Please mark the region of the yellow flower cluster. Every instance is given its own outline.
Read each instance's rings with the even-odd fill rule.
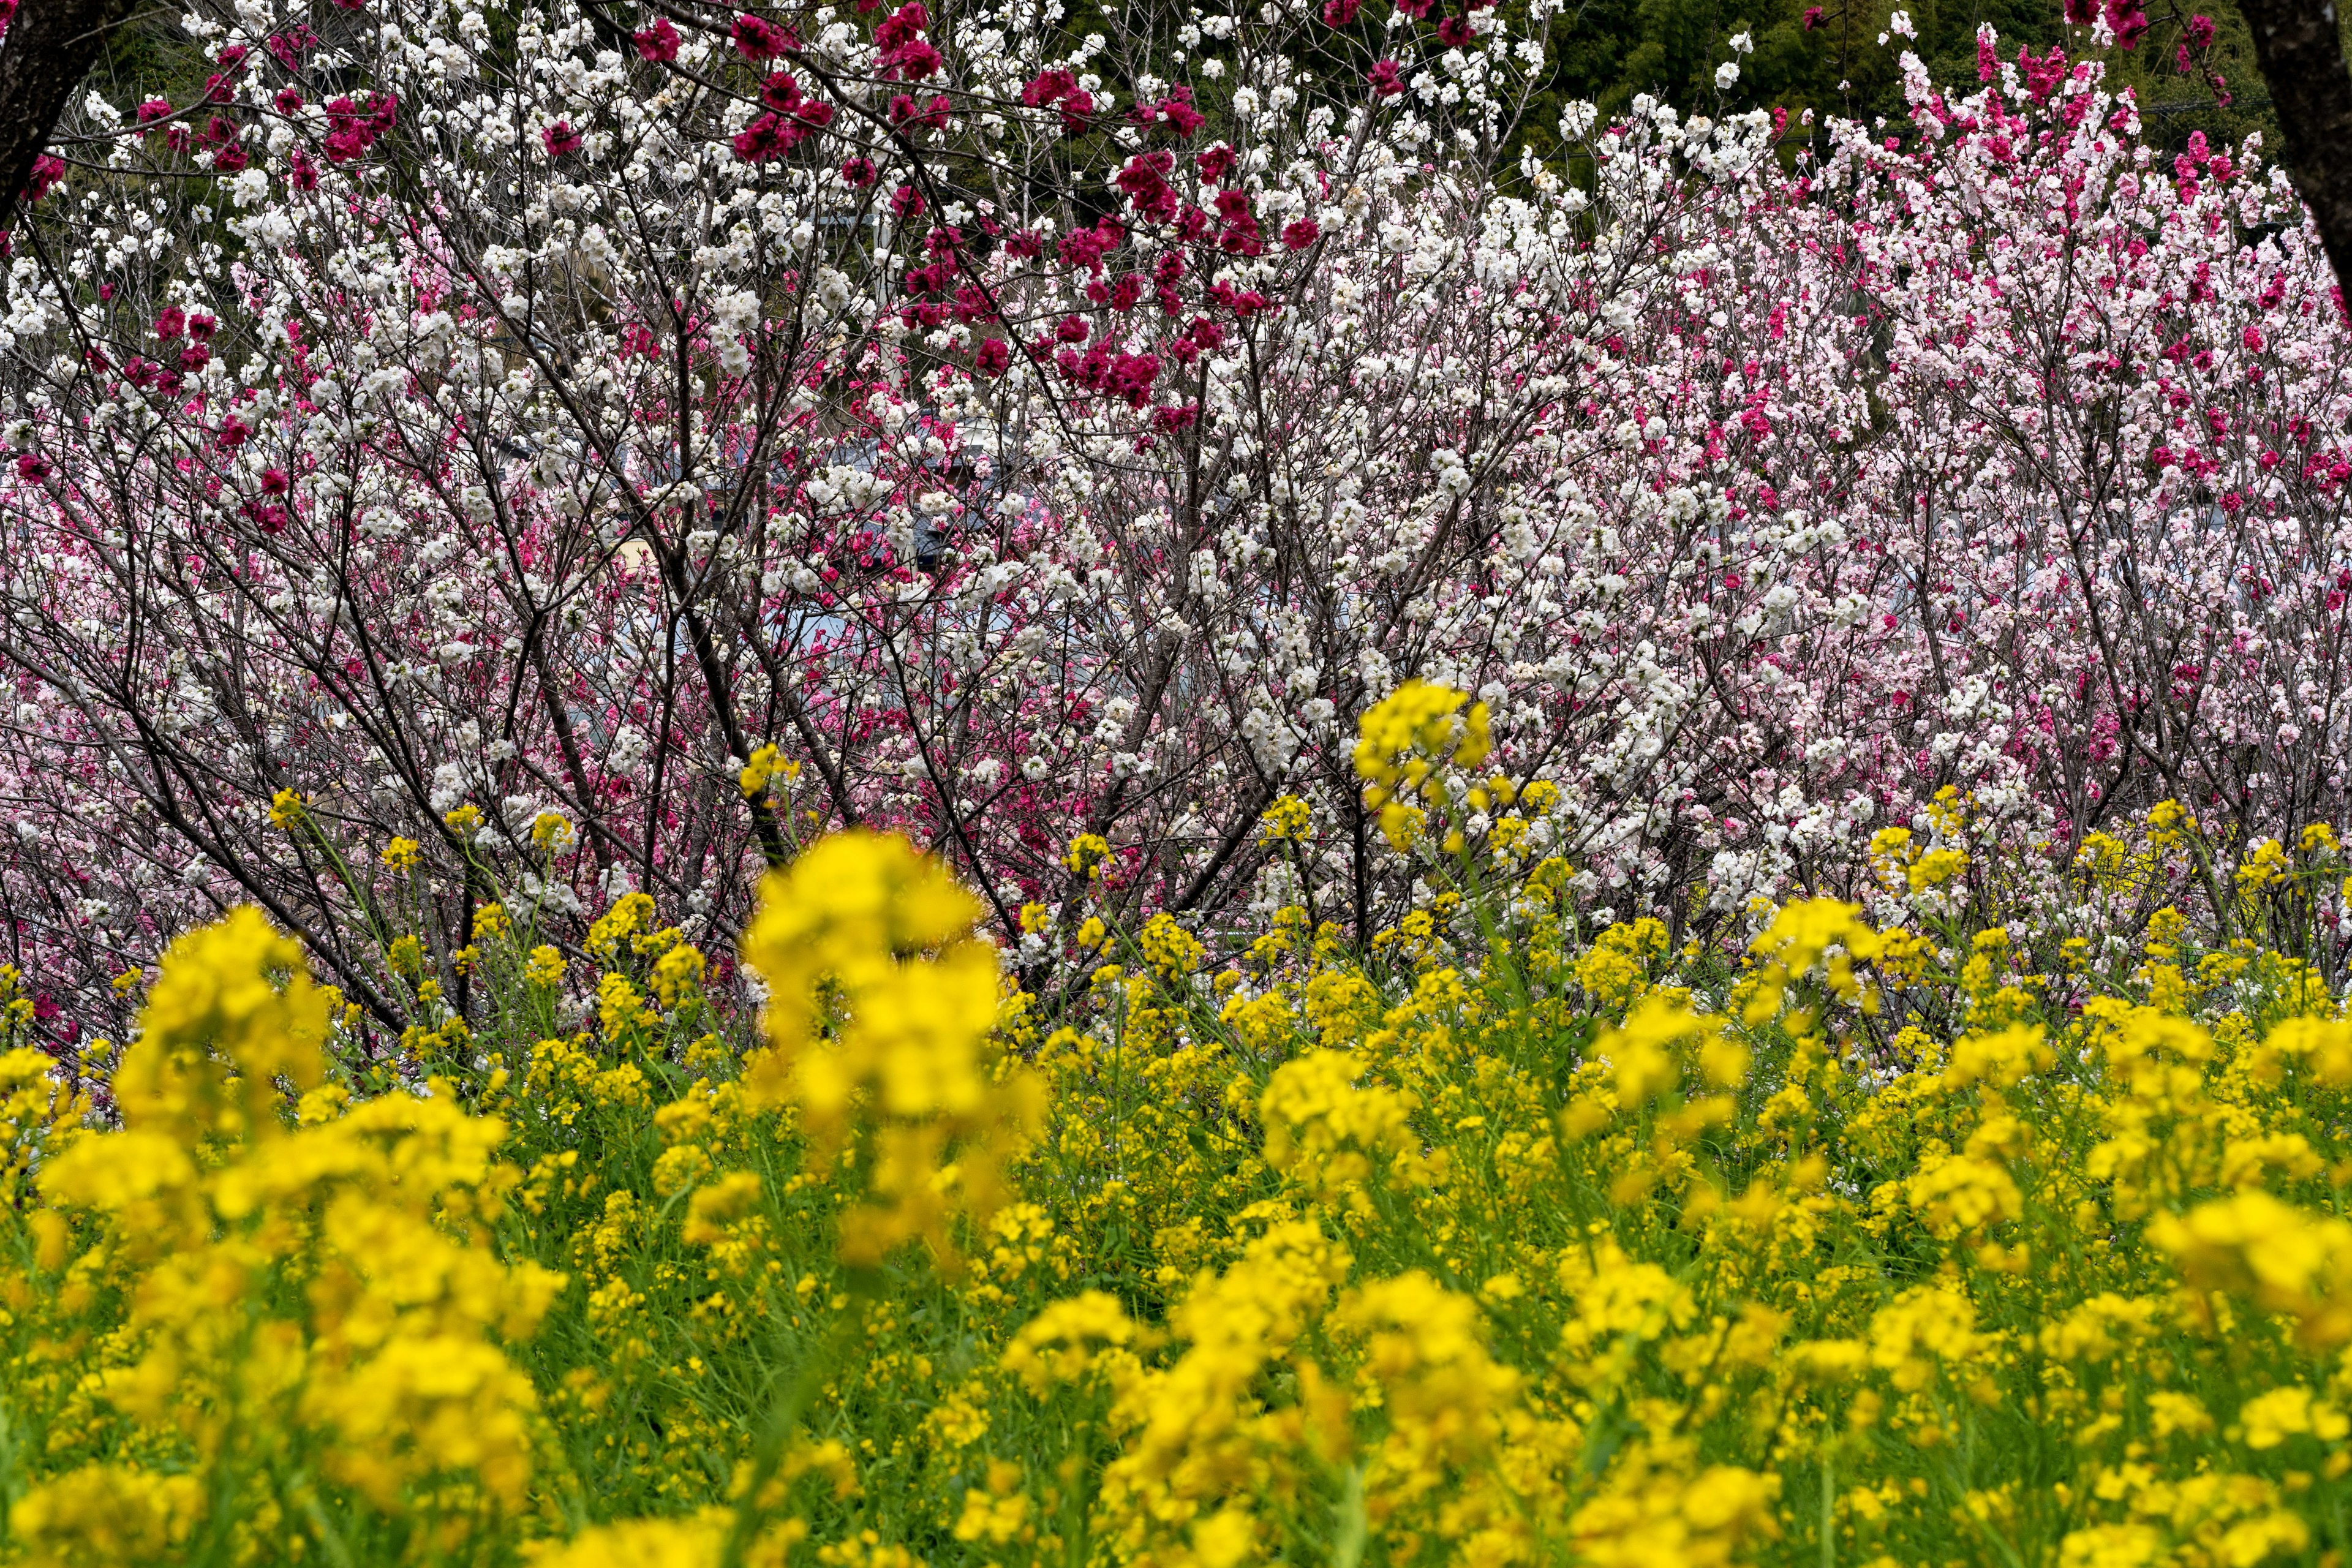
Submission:
[[[869,1267],[913,1237],[951,1255],[950,1215],[987,1215],[1003,1201],[1003,1168],[1042,1113],[1042,1086],[994,1043],[999,976],[994,951],[971,935],[980,907],[944,869],[899,838],[852,832],[824,840],[788,868],[770,874],[760,912],[742,940],[745,956],[770,987],[764,1019],[769,1047],[748,1066],[744,1086],[758,1102],[793,1104],[820,1156],[830,1156],[856,1139],[866,1198],[842,1216],[844,1258]]]
[[[1393,791],[1400,784],[1416,788],[1427,775],[1425,760],[1448,755],[1458,767],[1475,768],[1491,750],[1486,705],[1475,702],[1457,722],[1456,716],[1469,700],[1466,694],[1446,686],[1415,679],[1402,684],[1363,714],[1354,756],[1358,774],[1375,785]]]
[[[1313,818],[1312,808],[1307,801],[1294,795],[1286,794],[1277,797],[1262,815],[1260,824],[1260,840],[1270,844],[1304,842],[1311,829]]]
[[[802,765],[796,761],[782,758],[776,745],[767,744],[757,749],[739,773],[740,791],[746,799],[758,799],[766,795],[773,780],[781,777],[788,784],[798,780]]]
[[[86,1076],[11,1035],[0,1048],[0,1563],[604,1564],[1184,1568],[1291,1561],[1368,1564],[2255,1564],[2316,1562],[2352,1547],[2352,1024],[2315,962],[2240,937],[2204,946],[2176,910],[2112,962],[2063,921],[1998,907],[1989,858],[1879,928],[1853,903],[1796,899],[1708,944],[1658,918],[1592,921],[1568,866],[1487,840],[1493,879],[1439,886],[1359,951],[1300,905],[1244,931],[1095,910],[1086,967],[1038,997],[1013,990],[966,890],[901,839],[851,833],[771,874],[740,952],[763,990],[756,1020],[728,1012],[736,980],[635,893],[562,930],[510,900],[477,908],[470,1009],[389,1042],[346,1023],[294,945],[247,910],[173,946],[122,1050],[93,1047]],[[1366,731],[1419,809],[1539,821],[1547,790],[1463,775],[1466,698],[1423,690]],[[2251,852],[2247,908],[2278,909],[2330,850]],[[1890,837],[1879,899],[1912,900],[1920,857]],[[1937,843],[1974,842],[1957,798],[1929,814]],[[1109,851],[1081,840],[1066,868],[1087,879]]]
[[[1319,1197],[1328,1197],[1367,1182],[1373,1173],[1373,1161],[1401,1162],[1406,1173],[1414,1167],[1418,1142],[1409,1122],[1415,1103],[1409,1095],[1383,1087],[1357,1088],[1355,1081],[1363,1068],[1342,1051],[1314,1049],[1276,1069],[1259,1100],[1258,1111],[1265,1129],[1265,1159],[1276,1170],[1291,1173]]]
[[[310,984],[299,948],[246,908],[173,945],[113,1081],[121,1126],[67,1138],[38,1170],[35,1277],[60,1326],[110,1302],[120,1307],[75,1375],[11,1384],[48,1418],[57,1472],[28,1489],[11,1510],[11,1535],[35,1561],[160,1561],[200,1539],[247,1536],[237,1556],[267,1552],[258,1522],[297,1504],[299,1475],[341,1488],[350,1506],[381,1518],[412,1510],[454,1542],[526,1504],[546,1437],[532,1382],[501,1347],[532,1334],[564,1279],[530,1260],[503,1261],[487,1243],[519,1173],[497,1158],[505,1127],[465,1113],[445,1094],[393,1096],[356,1105],[323,1080],[328,999]]]
[[[1431,843],[1451,857],[1461,858],[1475,847],[1511,862],[1524,861],[1533,851],[1535,822],[1559,803],[1559,786],[1542,778],[1518,784],[1506,775],[1478,773],[1494,751],[1488,708],[1451,687],[1415,679],[1403,683],[1362,715],[1353,760],[1366,809],[1376,812],[1382,835],[1393,850],[1408,855]]]

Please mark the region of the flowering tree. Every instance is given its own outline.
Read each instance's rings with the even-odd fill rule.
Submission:
[[[1042,961],[1080,896],[1196,915],[1295,898],[1363,934],[1415,894],[1421,849],[1367,814],[1352,757],[1357,713],[1415,675],[1472,690],[1490,707],[1496,768],[1553,784],[1527,847],[1568,856],[1596,900],[1709,921],[1763,892],[1866,879],[1871,824],[1909,820],[1950,785],[2059,866],[2094,827],[2170,795],[2257,835],[2344,813],[2342,318],[2290,190],[2245,148],[2158,167],[2094,63],[1985,54],[1979,92],[1950,100],[1911,61],[1912,140],[1830,124],[1790,161],[1772,116],[1566,115],[1562,167],[1507,152],[1543,52],[1494,9],[1186,10],[1074,37],[1055,8],[616,12],[562,5],[517,14],[376,4],[195,15],[217,68],[201,102],[85,106],[86,161],[20,226],[5,315],[13,466],[1,477],[0,653],[16,684],[7,733],[8,915],[44,972],[92,983],[220,902],[258,900],[387,1026],[404,1009],[375,978],[394,905],[421,919],[457,1006],[475,909],[517,891],[557,921],[639,888],[723,936],[740,927],[751,871],[826,826],[898,826],[948,858],[982,897],[999,939]],[[1471,837],[1489,830],[1468,776],[1444,803]],[[1108,855],[1097,892],[1066,844],[1091,834]],[[1270,844],[1259,817],[1285,795],[1308,809]]]

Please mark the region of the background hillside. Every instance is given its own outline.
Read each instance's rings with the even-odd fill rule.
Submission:
[[[1886,119],[1891,130],[1907,126],[1895,49],[1877,42],[1895,7],[1876,2],[1813,5],[1811,0],[1581,0],[1564,8],[1549,30],[1550,82],[1522,130],[1539,152],[1556,147],[1555,123],[1561,105],[1585,100],[1613,115],[1643,92],[1692,112],[1783,108],[1799,122],[1804,110]],[[2193,132],[2232,142],[2255,130],[2275,153],[2280,137],[2238,8],[2227,0],[2202,8],[2217,26],[2216,66],[2231,88],[2231,102],[2222,106],[2174,65],[2182,24],[2197,6],[2150,11],[2153,30],[2110,71],[2138,94],[2149,142],[2170,150],[2184,147]],[[1906,6],[1932,79],[1948,84],[1974,81],[1979,26],[1993,25],[2007,56],[2021,46],[2040,52],[2061,40],[2060,9],[2050,0],[1920,0]],[[157,9],[121,34],[89,84],[112,98],[155,93],[182,102],[200,88],[210,68],[172,16]],[[1075,43],[1119,8],[1091,3],[1070,5],[1063,29]],[[1745,32],[1755,44],[1730,91],[1717,90],[1716,68],[1732,54],[1727,40]],[[1522,19],[1528,6],[1520,0],[1508,8]]]

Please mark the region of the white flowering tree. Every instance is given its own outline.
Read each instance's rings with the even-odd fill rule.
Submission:
[[[1001,939],[1042,963],[1057,941],[1020,908],[1071,900],[1070,838],[1106,837],[1112,903],[1201,916],[1300,897],[1362,935],[1414,895],[1416,867],[1366,816],[1349,756],[1356,714],[1408,676],[1474,689],[1494,710],[1498,766],[1559,788],[1531,847],[1566,855],[1605,906],[1720,921],[1757,894],[1866,878],[1869,833],[1956,785],[2060,866],[2084,832],[2170,794],[2263,831],[2344,810],[2342,316],[2288,189],[2238,151],[2159,171],[2094,67],[1988,58],[1980,92],[1949,100],[1914,69],[1917,136],[1678,114],[1645,101],[1622,124],[1571,109],[1559,167],[1510,151],[1543,51],[1494,8],[1183,9],[1070,26],[1057,6],[729,11],[382,4],[305,11],[257,3],[186,18],[216,65],[202,103],[85,104],[9,263],[0,656],[12,679],[1,896],[26,956],[87,987],[214,904],[258,900],[389,1027],[404,1010],[375,981],[383,900],[415,904],[461,1009],[456,954],[494,886],[566,918],[640,887],[721,942],[741,919],[751,870],[826,826],[898,826],[950,858],[989,901]],[[1315,807],[1299,854],[1260,843],[1259,815],[1285,793]],[[420,843],[415,868],[377,865],[395,835]]]

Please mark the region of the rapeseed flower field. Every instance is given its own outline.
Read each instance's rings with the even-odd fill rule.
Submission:
[[[1675,946],[1660,921],[1599,922],[1527,831],[1543,789],[1480,778],[1481,718],[1460,696],[1418,688],[1368,715],[1357,760],[1383,833],[1431,857],[1419,906],[1360,950],[1294,906],[1225,962],[1165,915],[1128,934],[1090,921],[1088,962],[1056,990],[1024,991],[978,937],[974,899],[899,838],[845,833],[771,876],[741,954],[765,984],[756,1021],[732,1018],[698,953],[633,893],[594,924],[586,1007],[562,1005],[571,963],[520,914],[486,905],[465,960],[478,1005],[369,1055],[355,1016],[257,911],[241,909],[175,944],[102,1079],[71,1080],[40,1050],[0,1054],[0,1561],[28,1563],[533,1563],[542,1568],[1323,1563],[2213,1565],[2342,1562],[2352,1490],[2352,1022],[2269,910],[2342,868],[2326,831],[2247,858],[2231,890],[2244,919],[2201,943],[2163,909],[2127,951],[1975,896],[1893,928],[1827,897],[1758,910],[1744,947]],[[2102,896],[2147,892],[2150,858],[2196,828],[2166,807],[2136,848],[2100,839],[2074,873]],[[1875,846],[1890,887],[1933,892],[1976,851],[1939,827],[1932,846],[1887,829]],[[1304,831],[1304,805],[1267,813],[1270,840]]]

